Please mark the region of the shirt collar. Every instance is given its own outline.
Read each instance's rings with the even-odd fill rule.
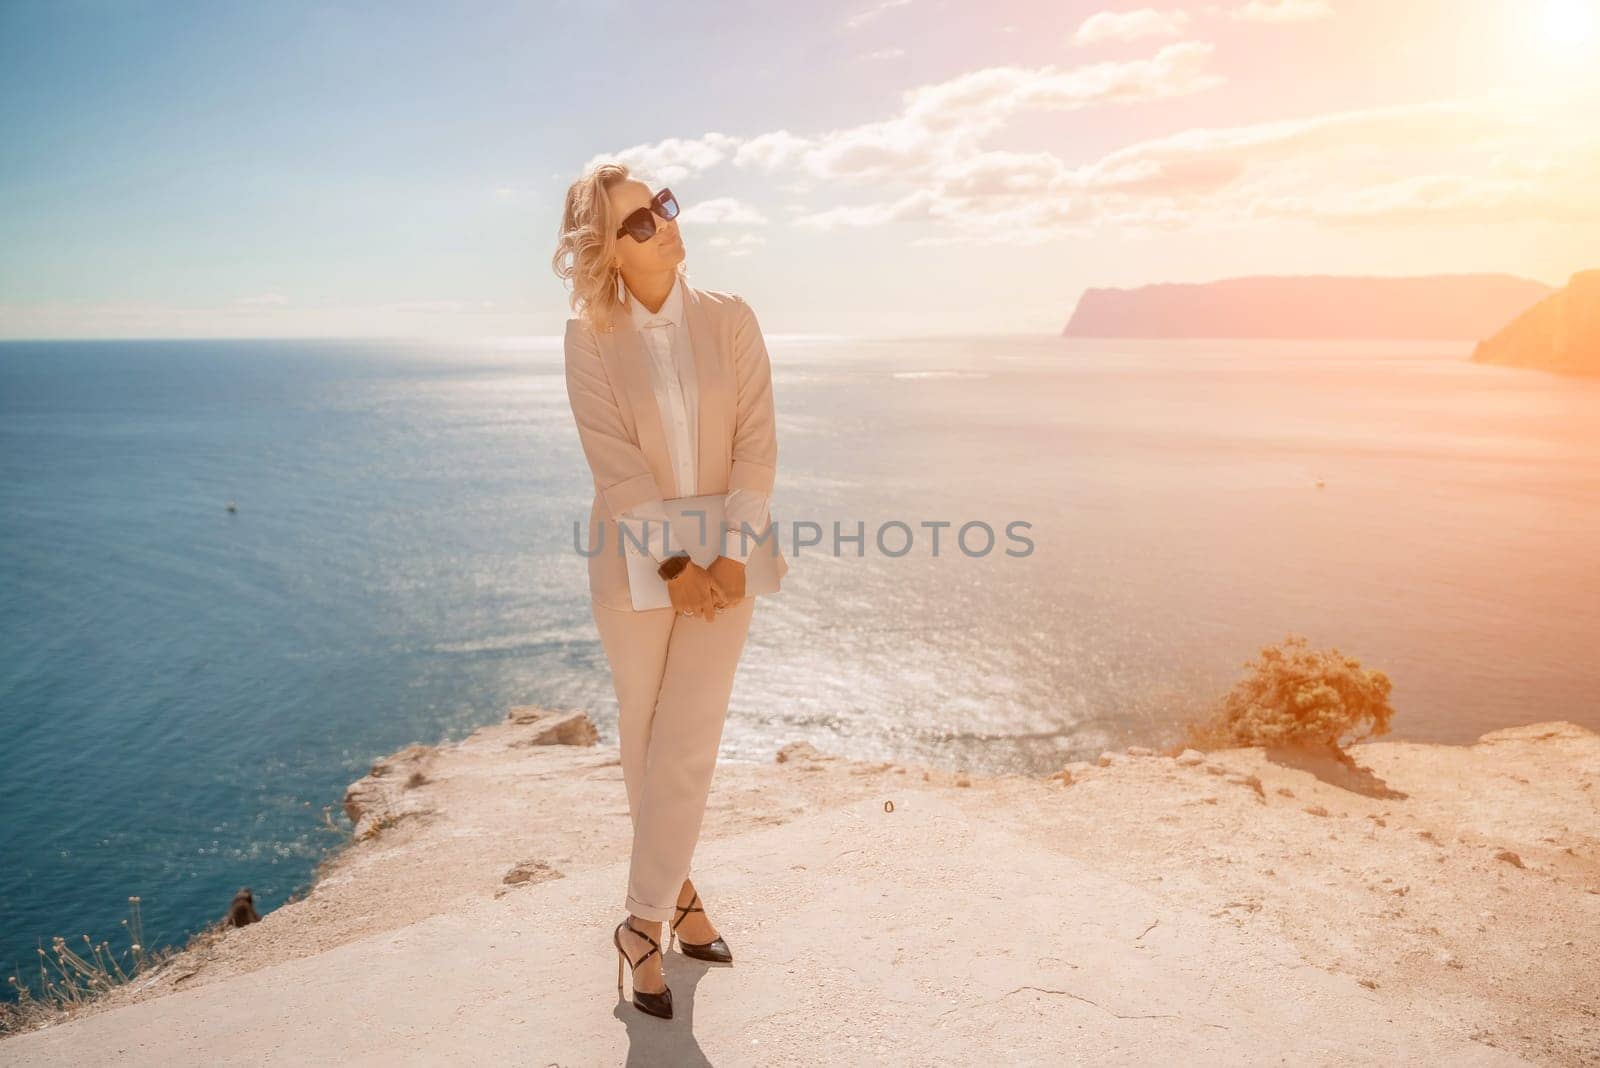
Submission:
[[[653,313],[632,295],[631,289],[627,291],[627,301],[635,330],[642,330],[645,325],[654,322],[669,321],[678,327],[683,325],[684,298],[681,289],[681,276],[675,275],[673,285],[659,312]]]

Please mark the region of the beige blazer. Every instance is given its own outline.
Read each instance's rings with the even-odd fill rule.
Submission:
[[[565,366],[569,401],[595,485],[587,544],[590,593],[595,602],[614,608],[632,609],[617,517],[643,501],[681,497],[649,377],[649,353],[624,306],[613,309],[611,333],[593,330],[581,317],[566,321]],[[724,493],[743,487],[770,496],[774,483],[777,449],[769,356],[753,310],[738,294],[693,288],[682,277],[685,322],[694,351],[699,397],[697,495]],[[774,528],[771,540],[755,547],[754,552],[776,552],[779,578],[789,570]]]

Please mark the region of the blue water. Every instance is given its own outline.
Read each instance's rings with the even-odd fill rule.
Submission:
[[[1600,567],[1600,384],[1467,364],[1459,343],[1091,342],[1029,337],[920,340],[772,338],[782,458],[773,509],[793,565],[783,594],[759,605],[724,736],[724,758],[766,761],[792,739],[865,758],[902,758],[982,771],[1047,771],[1112,744],[1160,740],[1229,683],[1255,648],[1295,630],[1387,670],[1395,682],[1395,738],[1464,743],[1495,727],[1561,717],[1600,729]],[[174,943],[223,913],[234,890],[249,884],[264,912],[306,885],[316,859],[344,835],[342,791],[378,757],[411,743],[456,739],[519,704],[589,708],[611,744],[616,713],[571,533],[592,492],[567,407],[556,338],[501,343],[205,342],[12,343],[0,345],[0,707],[6,743],[0,757],[0,975],[36,973],[35,946],[86,933],[124,951],[128,895],[141,896],[147,945]],[[1028,523],[1032,555],[968,557],[951,548],[954,528],[971,521]],[[865,556],[791,549],[798,521],[866,523]],[[873,533],[896,519],[919,533],[904,558],[878,552]],[[921,522],[951,522],[936,558]]]

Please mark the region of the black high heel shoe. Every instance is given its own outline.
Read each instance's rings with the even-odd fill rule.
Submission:
[[[669,934],[669,947],[675,938],[678,949],[686,956],[717,963],[732,963],[731,950],[724,940],[719,936],[709,943],[693,944],[685,942],[676,936],[676,928],[687,916],[689,912],[704,912],[704,909],[695,905],[700,899],[697,890],[692,897],[690,906],[674,906],[680,914],[673,920]]]
[[[665,988],[659,993],[641,992],[635,987],[632,993],[632,1004],[642,1012],[664,1019],[672,1019],[673,1012],[670,988]],[[660,955],[660,946],[653,937],[631,926],[626,920],[614,930],[614,943],[619,953],[617,987],[620,996],[622,989],[622,962],[628,958],[620,939],[621,929],[626,927],[635,934],[647,940],[653,946],[636,961],[629,960],[630,975],[652,954]]]

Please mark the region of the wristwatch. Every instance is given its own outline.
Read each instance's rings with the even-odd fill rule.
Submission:
[[[658,567],[658,574],[665,580],[670,581],[683,571],[692,560],[687,553],[678,553],[667,557]]]

